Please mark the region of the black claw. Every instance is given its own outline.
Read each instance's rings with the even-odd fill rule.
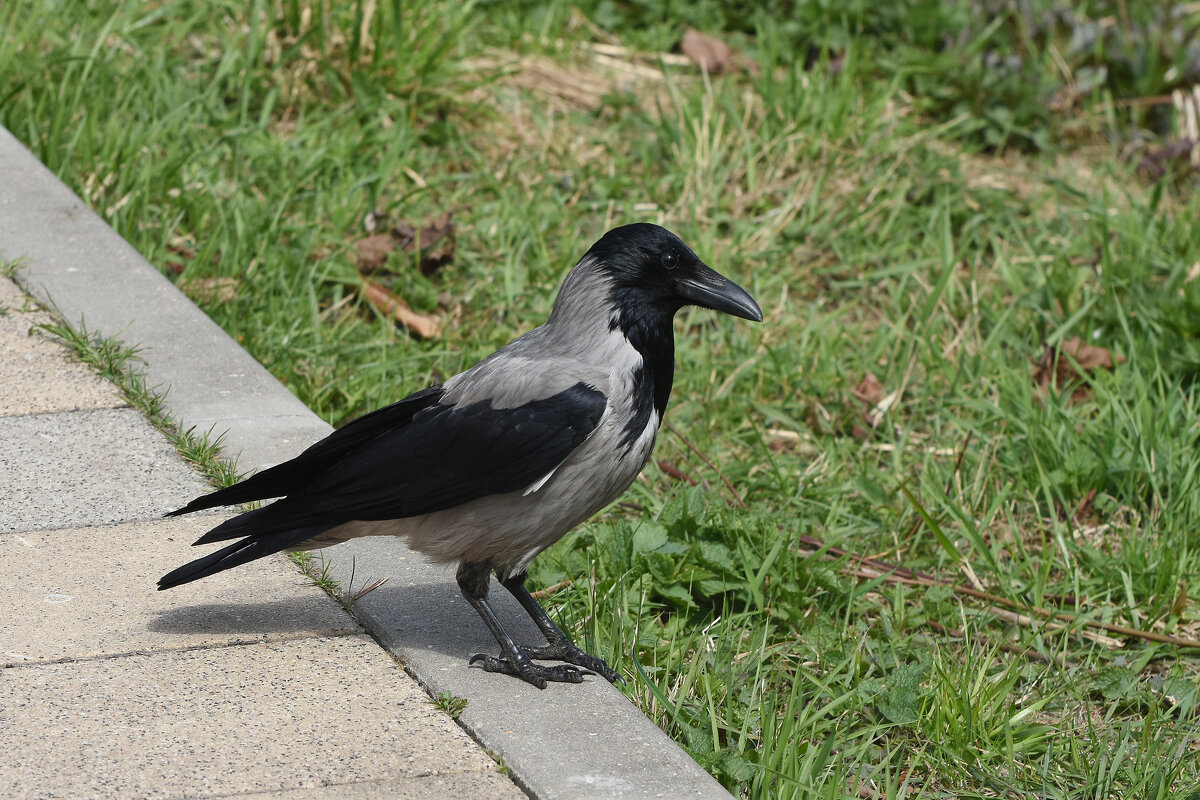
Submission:
[[[480,653],[469,658],[469,664],[473,665],[477,663],[486,671],[511,675],[518,677],[540,689],[545,689],[547,681],[575,683],[582,683],[585,675],[592,675],[591,671],[567,664],[544,666],[528,661],[519,662],[515,665],[507,659]]]
[[[602,659],[587,653],[568,641],[563,641],[536,647],[520,647],[521,652],[532,659],[561,661],[581,667],[589,674],[597,674],[603,677],[611,683],[625,683],[624,679]]]

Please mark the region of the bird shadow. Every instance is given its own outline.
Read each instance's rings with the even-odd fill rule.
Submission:
[[[285,634],[343,629],[351,626],[342,611],[325,598],[315,597],[299,602],[294,598],[255,602],[210,602],[187,605],[179,605],[156,612],[147,624],[147,630],[160,633],[177,634]]]
[[[351,617],[387,645],[434,651],[463,659],[479,652],[497,651],[497,643],[477,613],[462,596],[454,582],[407,585],[388,582],[352,603]],[[352,626],[344,611],[328,598],[314,595],[299,602],[294,598],[252,602],[225,601],[173,606],[156,612],[146,626],[150,632],[184,635],[209,634],[274,635],[344,631]],[[494,583],[490,599],[498,618],[515,639],[522,644],[539,644],[546,641],[514,599],[501,587]]]

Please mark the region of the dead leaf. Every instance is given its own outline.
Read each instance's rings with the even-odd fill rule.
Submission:
[[[1076,404],[1090,397],[1090,390],[1087,385],[1088,375],[1100,369],[1111,369],[1126,360],[1124,356],[1112,353],[1104,348],[1085,344],[1080,337],[1071,337],[1057,349],[1047,346],[1034,368],[1033,379],[1040,395],[1045,396],[1052,390],[1058,391],[1072,388],[1069,404]]]
[[[864,377],[856,386],[851,389],[853,396],[867,406],[863,413],[866,420],[872,429],[877,428],[887,413],[900,397],[900,391],[896,390],[888,394],[884,394],[884,387],[872,373],[868,371]]]
[[[360,268],[371,272],[380,270],[386,263],[390,253],[417,250],[419,267],[423,275],[430,276],[453,259],[454,247],[452,236],[454,229],[451,212],[445,212],[420,228],[415,228],[403,222],[396,223],[392,230],[373,234],[355,242],[354,247],[357,252],[357,261]],[[373,224],[378,230],[382,221],[388,221],[386,217],[371,211],[363,224],[369,227]],[[440,247],[433,247],[439,242],[443,242]]]
[[[208,304],[233,302],[237,297],[240,283],[239,279],[232,277],[213,277],[211,278],[181,279],[176,285],[195,302]]]
[[[371,235],[358,241],[354,245],[357,252],[357,260],[359,268],[371,271],[376,271],[386,263],[388,254],[398,249],[398,241],[389,233]]]
[[[164,259],[164,264],[170,271],[176,275],[182,274],[185,270],[188,262],[193,261],[197,256],[195,249],[185,244],[177,244],[173,242],[166,245],[166,251],[180,257],[180,260]]]
[[[1080,502],[1074,514],[1074,520],[1078,523],[1082,523],[1092,518],[1094,522],[1094,502],[1097,492],[1096,488],[1092,488]]]
[[[442,319],[438,316],[422,314],[414,311],[401,299],[376,282],[368,280],[363,283],[364,297],[382,313],[391,317],[413,333],[423,338],[434,338],[439,335]]]
[[[884,398],[885,394],[883,386],[872,372],[868,371],[861,381],[854,387],[851,390],[854,397],[869,406],[875,406]]]
[[[1195,168],[1193,152],[1197,145],[1196,141],[1188,137],[1184,137],[1178,140],[1159,147],[1149,149],[1136,166],[1138,170],[1151,180],[1157,180],[1169,174],[1179,179]]]
[[[695,62],[701,69],[713,74],[743,69],[757,76],[759,72],[758,64],[745,56],[739,51],[719,39],[689,29],[685,33],[680,45],[681,51]]]
[[[684,35],[681,44],[682,52],[696,62],[698,66],[712,73],[717,73],[723,71],[731,65],[734,55],[734,50],[727,44],[713,37],[702,34],[694,30],[687,30]]]
[[[400,250],[408,251],[418,247],[420,251],[420,270],[427,276],[432,274],[449,261],[453,254],[454,247],[452,241],[443,244],[441,248],[434,249],[433,245],[453,234],[454,228],[450,212],[445,212],[418,230],[411,227],[402,222],[397,225],[393,233],[400,243]]]

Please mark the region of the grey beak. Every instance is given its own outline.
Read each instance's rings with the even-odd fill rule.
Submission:
[[[680,279],[678,283],[678,294],[692,304],[722,312],[741,318],[759,322],[763,320],[761,309],[751,295],[738,285],[705,265],[701,265],[695,275]]]

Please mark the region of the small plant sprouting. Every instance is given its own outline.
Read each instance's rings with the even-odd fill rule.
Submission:
[[[320,553],[315,557],[309,551],[297,551],[289,553],[289,557],[300,569],[313,585],[321,589],[332,598],[341,602],[341,584],[332,577],[333,561],[324,559],[324,555]]]
[[[435,706],[446,713],[453,719],[458,719],[468,704],[468,699],[453,695],[450,691],[443,691],[436,697],[432,699]]]

